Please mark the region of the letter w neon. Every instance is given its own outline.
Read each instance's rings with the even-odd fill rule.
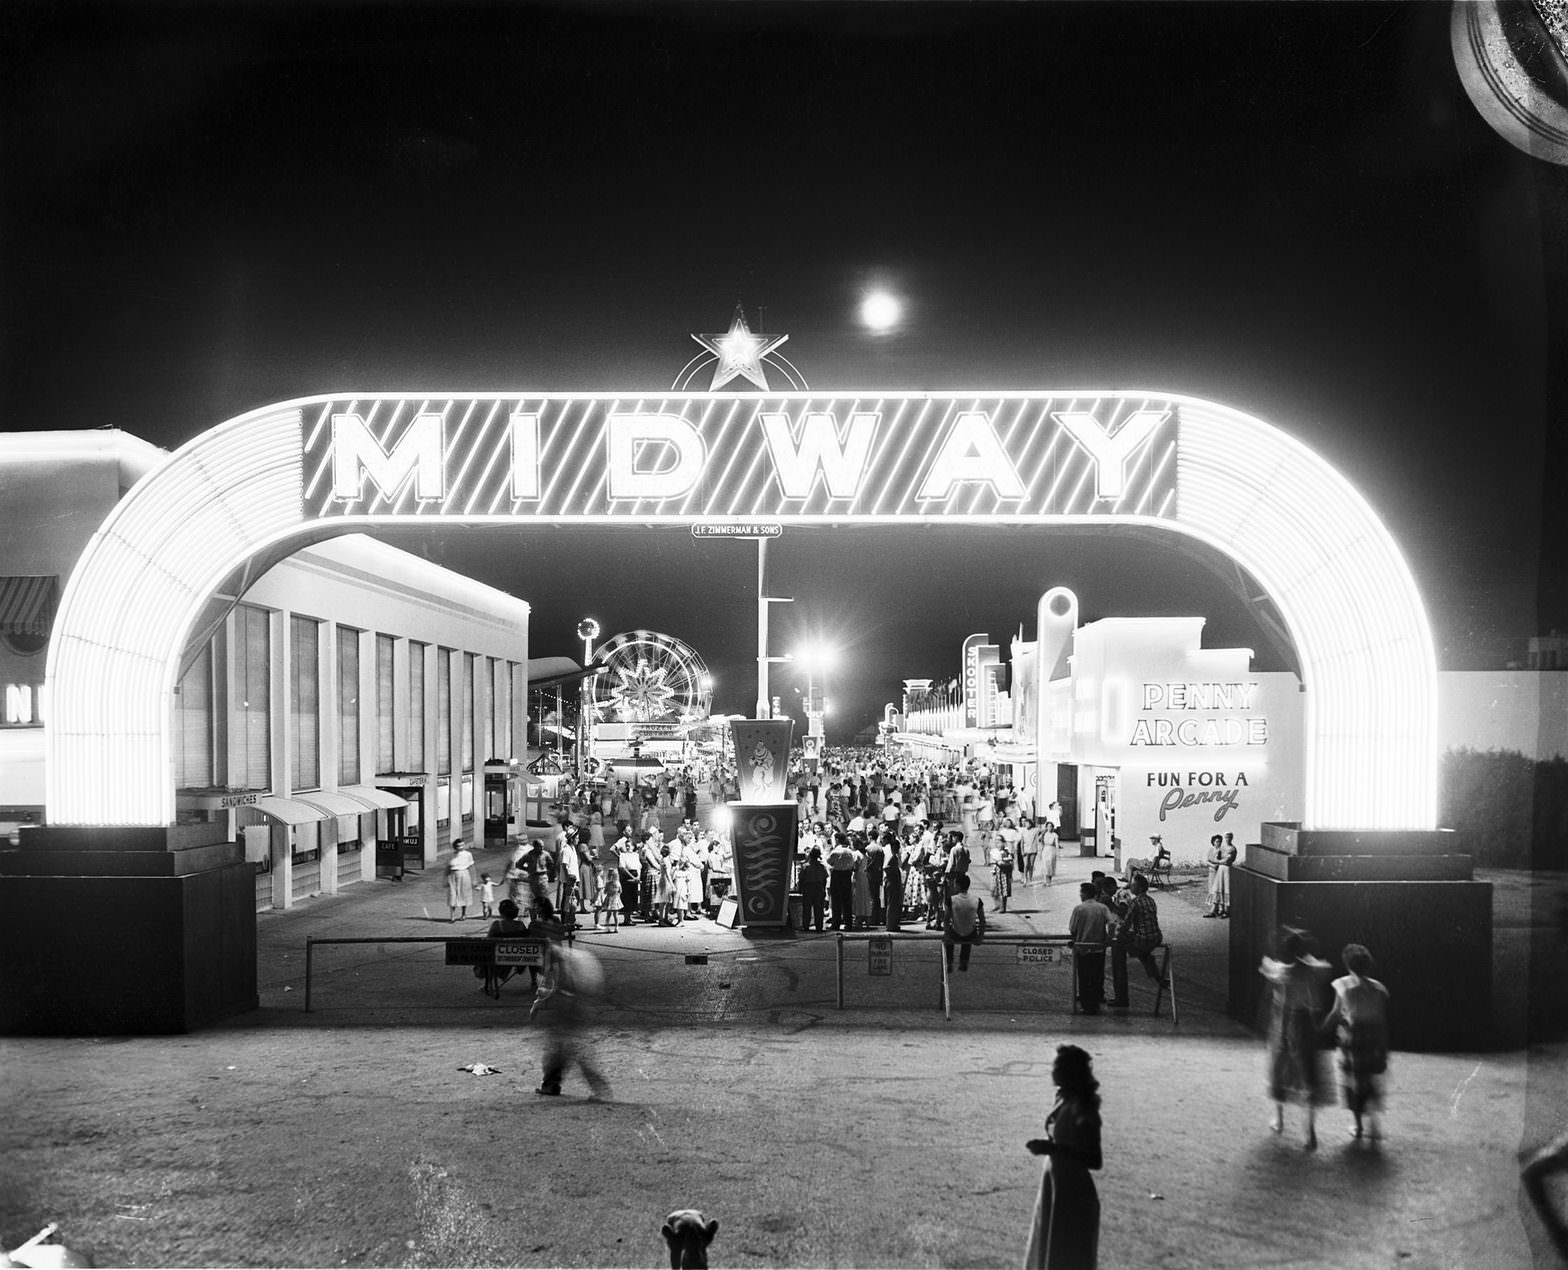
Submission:
[[[850,416],[847,441],[840,438],[833,414],[826,412],[806,412],[800,420],[798,440],[786,414],[779,412],[760,412],[759,417],[784,496],[803,500],[811,495],[819,470],[830,498],[854,498],[859,491],[880,416],[877,412],[857,412]]]

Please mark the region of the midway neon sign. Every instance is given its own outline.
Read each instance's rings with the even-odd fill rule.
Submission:
[[[1085,391],[706,393],[329,393],[270,404],[213,426],[141,479],[94,536],[65,588],[49,650],[46,783],[51,822],[68,825],[160,825],[174,820],[174,693],[182,652],[214,593],[239,565],[297,542],[398,519],[458,523],[955,523],[1155,525],[1203,542],[1246,569],[1275,602],[1300,656],[1304,697],[1305,823],[1314,828],[1431,828],[1436,818],[1436,660],[1427,617],[1406,563],[1379,518],[1349,481],[1299,441],[1257,418],[1190,394],[1106,389]]]
[[[1105,513],[1168,517],[1175,500],[1179,410],[1172,401],[1030,395],[965,397],[931,394],[898,398],[692,394],[646,399],[577,395],[326,400],[313,407],[305,423],[305,512],[312,516],[593,517],[644,513],[682,516],[955,514],[1026,517]]]

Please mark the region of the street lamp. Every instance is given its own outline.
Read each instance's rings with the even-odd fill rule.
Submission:
[[[806,710],[808,725],[808,735],[821,737],[825,734],[822,721],[826,713],[825,700],[818,696],[815,680],[815,672],[820,667],[824,672],[836,663],[837,651],[827,646],[819,643],[805,646],[796,653],[793,660],[805,667],[807,674]]]

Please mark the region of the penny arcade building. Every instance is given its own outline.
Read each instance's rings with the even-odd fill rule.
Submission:
[[[1372,938],[1388,976],[1402,978],[1401,1044],[1457,1044],[1489,1014],[1490,892],[1436,821],[1438,760],[1434,650],[1426,614],[1405,560],[1372,508],[1340,473],[1277,427],[1214,402],[1160,391],[774,392],[344,394],[303,398],[252,411],[201,434],[143,477],[108,514],[63,588],[48,655],[47,825],[25,828],[0,877],[0,945],[8,971],[0,992],[0,1025],[6,1032],[183,1030],[255,1005],[254,872],[240,844],[180,823],[178,761],[187,655],[243,598],[246,581],[303,547],[369,527],[396,525],[695,525],[711,521],[844,526],[902,523],[1009,525],[1021,534],[1101,524],[1183,536],[1247,571],[1274,603],[1299,665],[1299,818],[1235,824],[1246,847],[1233,884],[1231,1012],[1254,1019],[1257,959],[1285,920],[1310,926],[1330,949],[1351,938]],[[72,933],[86,927],[124,951],[113,970],[138,1008],[108,1019],[102,983],[78,982]],[[1452,954],[1434,977],[1427,952],[1439,940]]]
[[[1000,648],[975,635],[965,644],[966,670],[956,694],[964,698],[958,707],[939,712],[915,703],[932,695],[912,691],[900,716],[906,729],[888,733],[894,746],[944,761],[975,761],[1011,778],[1024,806],[1034,813],[1057,801],[1063,838],[1077,841],[1082,853],[1116,858],[1149,857],[1156,834],[1177,864],[1202,862],[1212,833],[1255,835],[1260,822],[1300,822],[1302,816],[1301,683],[1291,671],[1253,671],[1250,649],[1201,647],[1204,619],[1197,617],[1110,617],[1079,626],[1077,596],[1055,587],[1042,598],[1040,638],[1011,644],[1011,691],[1001,692]]]

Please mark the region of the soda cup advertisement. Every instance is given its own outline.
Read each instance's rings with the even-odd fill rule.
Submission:
[[[789,752],[793,723],[792,718],[778,719],[736,719],[731,722],[740,798],[742,804],[769,804],[785,802]]]

